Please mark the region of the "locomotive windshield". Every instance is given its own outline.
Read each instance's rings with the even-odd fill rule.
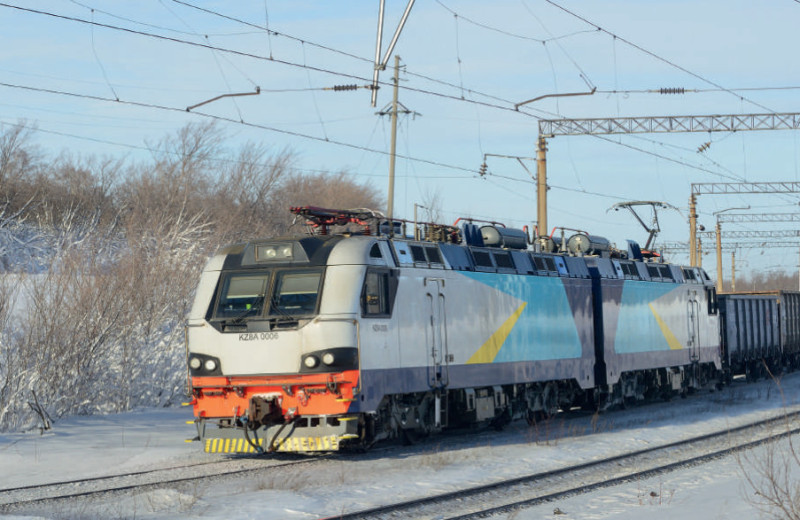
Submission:
[[[321,276],[321,271],[304,271],[302,272],[286,272],[278,273],[271,307],[270,314],[289,315],[302,315],[313,314],[316,308]]]
[[[322,276],[322,269],[305,270],[275,270],[228,273],[222,277],[218,300],[214,312],[214,319],[243,319],[255,317],[293,317],[313,315],[316,310]]]
[[[249,316],[256,316],[262,313],[264,299],[270,276],[270,272],[260,272],[258,273],[243,273],[229,274],[224,280],[215,314],[216,318],[243,318]]]

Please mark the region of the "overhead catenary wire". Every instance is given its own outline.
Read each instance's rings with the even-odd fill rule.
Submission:
[[[33,13],[51,16],[81,23],[93,23],[98,26],[119,30],[154,38],[205,48],[212,48],[219,51],[228,52],[251,58],[275,62],[297,67],[355,79],[367,82],[366,78],[322,68],[285,61],[272,59],[262,56],[233,49],[228,49],[208,44],[193,42],[144,32],[81,19],[12,5],[0,2],[0,6],[11,8]],[[533,115],[526,112],[516,110],[510,106],[504,106],[452,95],[412,87],[404,85],[400,87],[406,90],[474,104],[509,111],[513,111],[529,116]],[[666,160],[716,175],[727,176],[714,171],[667,157],[661,156]],[[612,143],[628,147],[628,148],[659,157],[657,154],[615,141],[607,140]],[[543,110],[533,109],[542,114],[552,115],[552,113]],[[272,128],[277,132],[281,129]],[[454,84],[453,88],[460,88]],[[476,93],[480,96],[485,94]]]
[[[436,3],[452,14],[464,20],[469,23],[478,27],[514,38],[542,43],[568,38],[576,35],[597,32],[594,30],[584,30],[572,32],[564,35],[547,38],[538,38],[514,33],[468,18],[447,6],[440,0],[436,0]]]
[[[28,128],[35,132],[109,145],[132,150],[137,150],[146,151],[152,153],[165,153],[173,155],[179,155],[182,153],[177,151],[164,150],[145,145],[139,145],[80,135],[43,128],[37,126]],[[209,161],[221,164],[246,164],[246,162],[234,159],[208,158]],[[363,177],[385,177],[384,173],[366,173],[355,171],[347,171],[348,175]],[[423,178],[430,179],[464,179],[463,175],[427,175]],[[330,173],[330,170],[293,167],[294,170],[304,173]],[[5,121],[0,118],[0,126],[4,125],[20,127],[26,127],[25,123],[10,121]],[[268,164],[258,163],[262,166],[268,166]]]
[[[198,6],[182,0],[171,0],[174,2],[227,20],[232,21],[298,42],[367,63],[373,64],[372,59],[350,53],[331,47],[293,36],[283,32],[274,31],[266,26],[262,26],[206,8]],[[463,93],[475,95],[512,105],[514,102],[494,95],[471,89],[462,85],[458,85],[439,79],[411,71],[406,68],[404,73],[409,76],[418,78],[455,89],[462,92],[461,99],[452,95],[452,99],[460,99],[465,101],[479,103],[464,97]],[[427,91],[401,86],[401,88],[424,93],[433,94]],[[543,111],[538,111],[544,115],[552,116],[554,114]],[[502,108],[489,104],[484,105],[494,108]],[[578,31],[582,32],[595,32],[593,31]]]
[[[389,152],[335,140],[327,139],[320,137],[243,121],[238,121],[234,119],[196,111],[191,114],[214,120],[242,125],[255,128],[328,143],[334,145],[342,146],[372,153],[388,156]],[[100,96],[73,93],[41,88],[16,85],[0,82],[0,86],[16,88],[85,99],[115,103],[165,111],[185,113],[185,108],[163,106],[155,104],[113,99]],[[468,173],[475,178],[481,177],[475,169],[399,154],[396,157],[406,160]],[[60,135],[131,148],[148,150],[152,151],[152,148],[118,143],[111,141],[79,136],[55,131],[46,131],[55,135]],[[620,199],[619,196],[586,191],[550,184],[551,188],[587,194],[598,195],[609,198]],[[531,180],[524,179],[520,181],[532,184]],[[503,176],[493,175],[502,178]]]
[[[142,36],[185,45],[228,53],[247,58],[276,63],[288,66],[346,78],[363,82],[372,80],[359,75],[337,71],[316,66],[308,65],[281,59],[268,57],[252,53],[209,44],[196,42],[103,23],[92,21],[70,16],[38,10],[0,2],[0,7],[4,7],[79,23],[90,24],[112,30],[116,30]],[[515,111],[512,101],[500,99],[498,101],[506,103],[510,106],[505,106],[443,93],[413,87],[401,84],[400,88],[408,91],[480,105],[506,111]],[[531,110],[549,116],[554,114],[539,109],[531,108]],[[391,83],[379,82],[385,86],[391,86]],[[472,93],[484,95],[476,91],[468,90]],[[447,85],[456,88],[461,88],[456,85]],[[529,116],[525,111],[518,111]]]
[[[720,88],[708,88],[702,89],[678,87],[663,87],[655,89],[628,89],[598,90],[597,94],[621,94],[625,95],[634,94],[658,94],[662,95],[673,94],[707,93],[722,92],[741,92],[750,91],[754,92],[763,91],[769,91],[800,90],[800,86],[762,86],[758,87],[742,87]]]
[[[374,153],[388,156],[389,152],[382,150],[372,149],[359,145],[333,139],[328,139],[318,136],[251,122],[237,120],[232,118],[201,112],[193,111],[192,114],[214,120],[236,124],[316,141]],[[76,93],[51,89],[12,84],[0,81],[0,86],[44,93],[61,95],[70,97],[107,102],[173,112],[187,112],[184,108],[121,99],[119,100],[95,95]],[[425,159],[398,155],[397,157],[407,160],[411,160],[431,165],[465,172],[477,175],[477,172],[473,169]]]
[[[552,0],[545,0],[546,2],[604,33],[615,38],[629,46],[635,49],[691,76],[739,98],[743,101],[763,109],[775,114],[774,110],[750,99],[744,97],[730,89],[723,86],[665,58],[635,43],[605,29],[584,17],[564,7]]]

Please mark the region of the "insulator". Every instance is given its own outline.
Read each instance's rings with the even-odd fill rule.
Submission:
[[[705,142],[698,148],[697,153],[701,153],[710,148],[711,142]]]
[[[487,172],[488,165],[484,162],[485,163],[482,163],[479,170],[479,174],[482,176],[485,176]]]
[[[358,89],[358,85],[352,84],[354,85],[337,85],[333,87],[334,92],[335,91],[341,91],[356,90]]]
[[[681,87],[674,87],[672,88],[662,88],[659,90],[660,94],[664,95],[673,94],[685,94],[685,88]]]

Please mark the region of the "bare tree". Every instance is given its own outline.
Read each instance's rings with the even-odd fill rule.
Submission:
[[[443,201],[441,196],[441,192],[437,187],[437,189],[424,193],[422,197],[422,205],[424,208],[425,215],[423,218],[424,221],[435,223],[440,223],[443,221],[442,208]]]
[[[290,223],[289,206],[381,207],[381,197],[372,186],[356,182],[346,173],[308,175],[293,170],[294,155],[286,150],[271,154],[263,145],[248,143],[231,152],[225,148],[222,132],[213,125],[190,125],[156,143],[152,160],[131,165],[112,158],[76,158],[65,154],[46,164],[29,152],[27,127],[13,126],[0,134],[0,175],[15,182],[13,190],[0,179],[0,262],[7,266],[0,276],[0,430],[25,428],[66,415],[128,410],[136,406],[168,405],[182,398],[185,369],[183,324],[202,266],[211,252],[224,243],[286,233]],[[10,313],[15,289],[21,312]],[[12,267],[35,275],[9,274]],[[21,245],[31,258],[22,260]]]
[[[0,208],[7,209],[14,212],[32,198],[35,186],[30,179],[39,166],[39,154],[31,142],[31,136],[35,129],[22,120],[18,124],[4,125],[0,126]]]

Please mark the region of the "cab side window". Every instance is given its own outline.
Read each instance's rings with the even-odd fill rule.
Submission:
[[[398,282],[397,277],[397,272],[389,269],[368,269],[365,279],[362,291],[361,302],[362,315],[365,317],[388,317],[391,315]]]

